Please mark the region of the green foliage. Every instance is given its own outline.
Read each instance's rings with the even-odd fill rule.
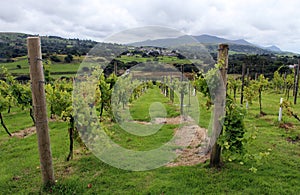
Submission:
[[[252,140],[254,136],[247,132],[244,122],[244,120],[246,113],[245,109],[243,108],[234,101],[236,100],[228,95],[226,97],[226,114],[224,119],[223,130],[217,141],[221,145],[223,152],[223,158],[228,161],[232,161],[239,160],[242,165],[244,161],[248,161],[251,157],[255,156],[245,149],[249,141]],[[218,71],[219,69],[217,64],[215,69],[209,70],[207,74],[196,77],[194,84],[195,88],[205,95],[209,97],[209,100],[217,94],[212,94],[218,88],[217,84],[219,80],[218,74],[220,73]],[[228,85],[235,91],[239,86],[240,81],[233,78],[234,77],[229,77],[229,81]],[[253,92],[254,85],[253,84],[250,92],[250,87],[245,89],[245,97],[250,101],[253,96],[252,92]],[[262,84],[260,86],[261,88],[265,87],[265,81],[261,76],[260,80]],[[212,104],[206,104],[210,106]]]
[[[234,101],[236,98],[237,89],[238,91],[241,88],[242,82],[239,78],[235,78],[231,75],[229,75],[228,78],[227,83],[227,87],[231,94],[232,91],[233,93]]]
[[[284,108],[284,112],[285,112],[287,116],[292,117],[293,117],[300,122],[300,118],[297,113],[296,113],[292,107],[291,103],[289,101],[285,100],[285,102],[284,100],[280,106]]]
[[[255,97],[257,92],[255,91],[253,85],[249,84],[248,86],[245,86],[244,91],[244,97],[245,97],[244,101],[246,101],[250,104],[252,104],[253,100]]]
[[[5,82],[1,80],[0,81],[0,113],[6,111],[9,107],[9,105],[11,105],[13,100],[12,99],[9,90],[9,85]]]
[[[67,63],[71,63],[73,60],[73,56],[70,54],[68,54],[64,59],[65,62]]]
[[[288,74],[286,77],[285,84],[285,95],[287,98],[288,100],[290,96],[290,91],[294,86],[294,73],[290,73],[292,74]]]
[[[229,96],[227,96],[226,103],[226,115],[224,119],[223,128],[223,132],[220,136],[218,140],[218,143],[222,146],[224,154],[224,158],[231,161],[234,159],[241,158],[246,152],[244,147],[247,143],[249,141],[249,137],[245,136],[246,132],[246,129],[244,124],[244,120],[246,113],[245,109],[235,103],[234,99]]]
[[[47,95],[47,102],[49,107],[50,105],[50,109],[51,115],[56,115],[66,120],[68,119],[65,117],[70,117],[72,114],[72,96],[71,98],[72,92],[72,83],[65,80],[57,80],[52,84],[46,84],[45,88]]]
[[[260,114],[264,114],[264,112],[262,110],[262,93],[266,88],[269,85],[268,78],[265,78],[264,75],[260,74],[257,80],[253,80],[252,83],[254,92],[255,91],[257,91],[260,108]]]
[[[283,76],[281,76],[278,70],[276,71],[275,71],[273,76],[272,83],[275,90],[278,91],[282,90],[284,87],[284,80]]]
[[[257,80],[252,80],[252,84],[255,90],[256,89],[258,91],[262,91],[267,88],[269,84],[268,79],[267,77],[266,79],[262,73],[261,76],[260,74]]]
[[[1,95],[3,99],[2,100],[3,104],[2,105],[2,109],[7,109],[10,113],[10,109],[13,105],[17,104],[15,105],[21,106],[22,109],[29,108],[30,112],[29,113],[32,119],[33,123],[35,123],[35,120],[33,115],[32,102],[32,97],[30,85],[29,83],[25,84],[22,84],[15,80],[15,78],[9,73],[8,72],[6,68],[2,67],[0,71],[0,74],[5,76],[6,81],[1,81],[2,88],[1,89]],[[2,112],[3,112],[3,110],[1,111],[0,107],[0,112]],[[6,105],[4,105],[5,102]]]
[[[100,105],[95,107],[97,108],[97,109],[100,113],[100,117],[102,118],[104,110],[106,111],[109,117],[112,117],[111,104],[111,100],[110,102],[111,97],[112,89],[117,79],[117,77],[113,74],[108,78],[106,79],[104,74],[102,73],[101,73],[99,78],[99,82],[98,84],[100,92],[100,97],[99,102],[100,100]]]

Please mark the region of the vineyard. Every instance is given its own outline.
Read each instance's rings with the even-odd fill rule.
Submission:
[[[223,89],[217,84],[219,70],[225,71],[225,61],[219,59],[214,67],[206,72],[195,72],[196,68],[178,53],[170,51],[171,56],[157,56],[153,53],[146,56],[141,53],[132,54],[128,51],[119,56],[104,69],[97,67],[81,67],[82,56],[72,57],[72,63],[55,63],[50,57],[44,61],[45,88],[55,182],[50,188],[41,184],[41,169],[39,159],[32,94],[32,86],[28,80],[19,80],[20,75],[29,76],[29,68],[27,57],[19,57],[13,62],[2,63],[0,71],[0,117],[1,121],[0,134],[0,194],[26,194],[30,193],[61,194],[216,194],[296,194],[300,192],[299,182],[300,178],[300,111],[298,93],[299,71],[298,64],[290,68],[281,65],[271,76],[259,73],[250,75],[245,68],[238,73],[228,75],[224,84],[226,102],[224,106],[225,115],[216,119],[223,121],[221,134],[214,145],[210,145],[208,136],[212,137],[214,125],[213,117],[218,106],[218,93]],[[126,168],[121,167],[123,155],[112,155],[114,145],[104,139],[103,133],[115,143],[127,149],[137,151],[146,151],[158,148],[173,138],[176,133],[192,125],[199,141],[193,140],[172,162],[166,163],[152,170],[147,168],[147,163],[156,157],[148,156],[126,164]],[[164,67],[170,73],[167,77],[161,71],[154,75],[160,79],[152,80],[147,67],[152,64],[152,70],[158,63],[154,62],[158,62],[174,65]],[[110,152],[109,158],[103,154],[106,161],[113,160],[118,165],[112,166],[100,160],[93,149],[105,145]],[[216,164],[210,162],[212,156],[211,147],[220,147],[220,162]],[[175,145],[168,146],[166,150],[181,151],[181,145]],[[130,67],[146,61],[148,66],[135,69]],[[142,171],[133,171],[136,165],[140,165]],[[68,55],[56,55],[63,61]],[[279,122],[278,116],[280,107],[283,112]],[[162,160],[170,159],[166,154]],[[126,68],[131,68],[130,72],[126,72]],[[204,63],[200,60],[194,63]]]

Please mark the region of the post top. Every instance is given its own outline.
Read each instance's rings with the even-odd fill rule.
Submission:
[[[219,47],[225,48],[230,46],[229,45],[225,43],[221,43],[220,45],[219,43]]]
[[[39,39],[41,37],[37,36],[30,36],[32,37],[27,37],[27,39]]]

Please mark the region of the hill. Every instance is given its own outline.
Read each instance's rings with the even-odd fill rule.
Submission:
[[[71,54],[74,55],[84,55],[92,48],[98,43],[91,40],[67,39],[55,36],[41,36],[42,50],[43,53]],[[8,61],[12,58],[28,55],[27,54],[26,38],[30,36],[34,36],[34,35],[19,33],[0,33],[0,57],[1,61]]]
[[[279,47],[273,46],[269,47],[265,47],[253,44],[243,39],[233,40],[226,39],[215,36],[207,35],[203,34],[205,35],[193,36],[182,36],[175,38],[158,39],[154,40],[148,40],[140,42],[135,42],[128,45],[139,46],[146,46],[165,47],[169,47],[184,44],[188,44],[197,42],[202,44],[207,48],[209,52],[213,52],[217,51],[218,44],[222,43],[226,43],[229,44],[230,51],[231,51],[239,53],[252,54],[267,54],[282,53],[282,52]]]

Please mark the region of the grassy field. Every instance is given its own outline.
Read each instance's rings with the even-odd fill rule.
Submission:
[[[259,110],[256,99],[250,106],[245,120],[247,131],[258,131],[257,137],[247,148],[254,153],[269,151],[270,155],[262,160],[262,164],[247,163],[242,165],[237,162],[226,162],[221,170],[208,168],[208,162],[193,166],[163,167],[153,170],[141,172],[126,171],[112,167],[99,160],[91,153],[82,149],[76,144],[74,159],[69,162],[65,161],[68,151],[68,141],[67,124],[63,122],[49,122],[54,167],[57,184],[51,191],[43,191],[41,187],[41,178],[36,136],[32,135],[24,138],[8,137],[1,126],[0,131],[0,194],[81,194],[300,194],[300,143],[286,141],[291,136],[300,135],[300,122],[284,115],[283,120],[292,126],[288,129],[279,128],[277,120],[280,95],[272,92],[263,93],[263,110],[268,115],[258,118]],[[154,135],[143,139],[126,133],[116,124],[106,124],[114,133],[112,137],[122,145],[126,145],[128,148],[140,150],[157,146],[170,138],[176,125],[166,125]],[[160,100],[169,112],[169,116],[178,116],[178,107],[168,104],[168,99],[163,97],[156,88],[149,91],[131,105],[130,110],[134,119],[149,121],[148,108],[151,103]],[[18,131],[33,126],[28,112],[14,108],[10,114],[4,113],[4,119],[11,132]],[[205,109],[205,99],[199,96],[201,113],[199,122],[203,126],[207,126],[209,121],[211,112]],[[259,170],[255,173],[248,170],[253,166]],[[300,114],[300,108],[297,104],[294,108]]]
[[[84,58],[80,57],[74,57],[74,61],[71,63],[56,63],[52,62],[50,66],[50,69],[51,75],[54,79],[59,78],[63,76],[70,77],[75,76],[80,65],[81,61]],[[18,58],[14,58],[15,62],[4,63],[0,63],[0,66],[3,66],[7,68],[9,72],[15,75],[16,76],[24,75],[28,75],[29,77],[29,66],[28,62],[27,57],[20,57]],[[63,55],[59,57],[63,59]],[[45,62],[44,65],[46,65]]]
[[[191,62],[187,59],[178,59],[177,57],[173,56],[160,56],[155,59],[159,62],[169,64],[173,64],[177,63],[178,64],[191,64]],[[149,57],[145,58],[140,55],[136,55],[130,56],[123,55],[117,58],[116,59],[121,61],[125,63],[132,62],[132,61],[141,62],[153,61],[155,58],[153,57]]]
[[[71,77],[75,76],[81,63],[84,58],[84,56],[79,57],[77,56],[73,56],[73,61],[70,63],[65,63],[64,60],[65,55],[57,55],[58,59],[59,59],[63,62],[55,63],[57,62],[51,62],[50,69],[51,75],[54,79],[62,77]],[[15,76],[28,75],[29,77],[29,66],[27,56],[23,56],[25,57],[21,57],[13,58],[14,62],[0,63],[0,66],[3,66],[7,68],[9,72],[15,75]],[[143,57],[139,55],[131,56],[127,56],[123,55],[123,56],[116,58],[116,59],[126,63],[134,61],[141,63],[144,63],[150,61],[152,61],[156,58],[152,57],[144,58]],[[176,64],[174,63],[181,64],[188,64],[192,63],[189,60],[185,59],[178,59],[177,57],[169,56],[161,56],[157,58],[157,61],[162,63],[169,64]],[[45,61],[43,65],[46,65]]]

